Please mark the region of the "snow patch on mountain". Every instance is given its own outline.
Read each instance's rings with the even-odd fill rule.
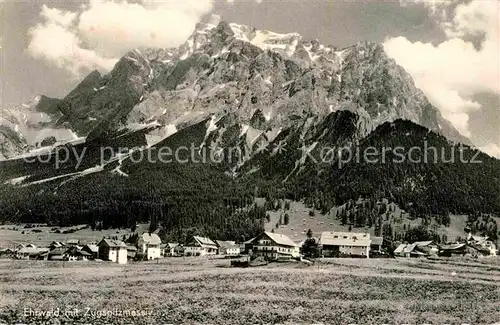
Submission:
[[[27,176],[23,176],[15,178],[9,180],[4,182],[4,184],[17,185],[21,183],[25,180],[31,176],[32,175],[25,175]]]

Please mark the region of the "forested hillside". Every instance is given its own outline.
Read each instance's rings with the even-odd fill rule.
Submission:
[[[374,204],[359,206],[354,209],[352,203],[362,198],[368,202],[376,202],[385,199],[408,212],[410,218],[431,220],[446,226],[449,222],[449,214],[468,214],[477,216],[469,223],[479,232],[488,229],[488,233],[496,233],[486,215],[500,215],[500,161],[464,146],[465,160],[478,159],[480,164],[441,161],[424,163],[401,162],[393,161],[393,153],[389,152],[384,162],[349,161],[339,167],[336,160],[322,164],[318,155],[325,146],[358,146],[361,151],[368,147],[417,147],[423,150],[415,153],[413,159],[421,157],[425,144],[444,150],[447,157],[453,149],[457,156],[459,147],[439,135],[411,122],[400,120],[382,125],[361,142],[355,142],[357,117],[349,112],[332,113],[324,122],[307,129],[299,124],[282,132],[270,145],[270,150],[258,154],[241,167],[237,176],[228,172],[229,165],[214,163],[160,163],[127,159],[109,164],[101,171],[72,178],[64,182],[54,181],[26,186],[4,184],[0,189],[0,215],[3,222],[43,222],[62,225],[102,222],[104,227],[133,227],[137,222],[152,221],[154,225],[160,223],[165,237],[179,239],[194,233],[225,239],[241,240],[250,238],[263,229],[265,209],[254,206],[254,198],[303,200],[307,205],[327,214],[336,205],[350,204],[351,208],[338,215],[341,220],[357,226],[378,226],[381,233],[395,233],[380,223],[388,209]],[[178,132],[157,145],[174,149],[186,142],[200,147],[207,135],[207,121],[203,121]],[[313,149],[305,156],[298,147],[300,138]],[[47,167],[41,170],[42,174],[26,180],[31,181],[52,175]],[[286,143],[286,150],[280,151],[272,150],[281,143]],[[111,172],[118,167],[121,173]],[[153,150],[153,162],[157,152]]]

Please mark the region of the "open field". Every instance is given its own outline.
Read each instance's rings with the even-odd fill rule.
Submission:
[[[25,225],[2,225],[0,228],[0,247],[8,248],[20,244],[32,243],[38,246],[47,246],[53,241],[60,241],[65,242],[69,239],[78,239],[83,243],[98,242],[104,237],[116,236],[120,239],[125,235],[127,237],[133,233],[128,229],[110,229],[97,231],[94,231],[89,228],[79,230],[72,233],[56,233],[50,230],[54,227],[49,226],[30,228],[23,228]],[[148,230],[148,224],[138,224],[136,232],[141,233]],[[33,230],[41,231],[39,232],[33,232]]]
[[[274,264],[258,268],[231,268],[227,260],[209,260],[205,258],[169,258],[157,262],[136,263],[125,265],[71,262],[23,261],[0,260],[0,320],[9,323],[20,321],[30,324],[46,324],[44,316],[32,314],[59,309],[58,320],[64,323],[161,324],[165,323],[182,324],[311,324],[315,323],[334,324],[491,324],[500,322],[500,259],[496,258],[470,260],[460,259],[433,260],[397,259],[328,259],[310,266],[299,263]],[[143,315],[131,315],[133,311]]]

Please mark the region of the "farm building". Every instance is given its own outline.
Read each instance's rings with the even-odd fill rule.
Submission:
[[[27,246],[21,243],[18,244],[16,244],[14,249],[16,252],[21,249],[26,247]]]
[[[179,244],[173,248],[174,254],[174,256],[183,256],[184,254],[185,249],[183,245],[181,244]]]
[[[137,247],[129,245],[126,246],[127,252],[127,258],[130,260],[135,258],[137,254]]]
[[[138,246],[142,255],[148,260],[151,260],[161,258],[161,249],[160,247],[161,243],[161,239],[157,234],[153,233],[143,233],[141,237],[139,238],[137,247]]]
[[[49,248],[43,248],[39,247],[38,249],[39,253],[37,257],[38,260],[48,260],[48,258]]]
[[[252,249],[252,242],[255,238],[255,237],[246,241],[240,245],[240,252],[244,254],[250,254],[250,253]]]
[[[15,257],[15,251],[9,248],[2,248],[4,249],[0,249],[0,258],[11,258]]]
[[[102,239],[98,245],[99,249],[99,253],[98,255],[100,259],[115,262],[119,264],[127,264],[127,252],[126,245],[122,241],[107,239]]]
[[[467,244],[463,243],[457,243],[455,244],[443,245],[440,247],[439,254],[441,256],[449,257],[458,256],[464,256],[467,252]]]
[[[399,245],[394,251],[394,255],[398,257],[423,257],[431,255],[437,255],[439,252],[439,246],[433,241],[420,241],[410,244],[404,243]]]
[[[71,240],[67,240],[66,245],[71,246],[78,246],[79,244],[79,240],[77,239],[69,239]]]
[[[91,254],[92,258],[91,256],[92,259],[97,259],[98,258],[98,254],[99,250],[98,246],[94,244],[87,244],[83,246],[82,250],[90,254]]]
[[[64,247],[66,245],[63,243],[58,241],[54,241],[49,245],[49,249],[52,250],[56,248]]]
[[[371,244],[370,234],[366,233],[336,232],[323,232],[319,242],[319,247],[321,251],[321,255],[325,257],[360,257],[369,258],[369,252]]]
[[[236,256],[240,254],[240,246],[238,245],[233,241],[226,241],[216,240],[216,243],[218,247],[219,254],[221,255],[232,256]]]
[[[490,239],[489,237],[485,236],[478,236],[469,234],[467,239],[467,243],[472,246],[476,247],[482,251],[489,251],[488,255],[496,256],[497,254],[497,248],[495,242]]]
[[[34,245],[29,247],[27,246],[17,250],[15,255],[17,259],[35,260],[38,259],[45,259],[47,258],[48,248],[39,248],[33,247]]]
[[[300,257],[300,250],[299,246],[295,243],[288,237],[282,234],[278,234],[269,232],[263,232],[258,236],[253,239],[250,244],[252,245],[251,251],[253,256],[261,256],[271,260],[276,260],[285,259],[296,258]]]
[[[184,255],[189,256],[196,256],[213,255],[217,254],[218,248],[217,246],[210,238],[197,236],[193,236],[189,242],[184,247]]]
[[[383,243],[383,237],[377,237],[373,236],[375,237],[371,237],[371,241],[370,248],[371,251],[382,251]]]
[[[162,256],[165,256],[170,257],[172,256],[183,255],[176,252],[176,248],[178,248],[179,244],[177,243],[169,243],[162,245]]]
[[[418,246],[414,243],[413,244],[403,243],[398,246],[394,251],[394,255],[397,257],[417,257],[422,256],[425,254],[423,252],[419,253],[418,252],[415,248]]]
[[[59,248],[55,248],[49,251],[48,256],[48,260],[55,260],[55,261],[59,260],[59,261],[67,259],[67,255],[66,254],[67,248],[63,247],[57,247]]]
[[[416,244],[415,250],[416,250],[425,254],[426,255],[437,255],[439,251],[439,246],[433,241],[419,241],[414,243],[415,244]]]
[[[73,246],[68,249],[65,254],[67,256],[67,260],[72,261],[87,261],[91,259],[92,259],[92,254],[78,248],[79,247]]]

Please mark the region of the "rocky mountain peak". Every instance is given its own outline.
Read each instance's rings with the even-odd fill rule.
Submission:
[[[230,120],[267,132],[289,127],[301,120],[316,116],[320,120],[336,110],[350,110],[359,116],[360,137],[366,135],[382,123],[399,119],[411,120],[443,134],[453,140],[467,142],[451,125],[415,86],[411,76],[386,55],[382,45],[372,42],[362,42],[343,49],[323,44],[318,40],[305,40],[297,33],[278,33],[223,21],[213,16],[205,23],[199,23],[185,43],[176,48],[156,49],[135,49],[125,54],[109,74],[102,76],[96,71],[91,73],[56,107],[63,115],[58,123],[68,122],[78,135],[88,135],[91,131],[93,136],[124,128],[136,129],[137,125],[156,123],[171,134],[171,130],[190,125],[212,114],[231,114],[236,117]]]

